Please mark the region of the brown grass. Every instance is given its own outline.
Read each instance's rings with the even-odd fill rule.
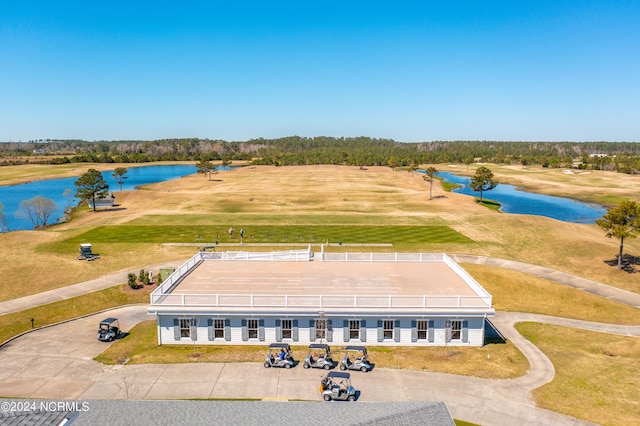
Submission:
[[[581,320],[624,325],[640,325],[640,310],[636,308],[581,291],[567,286],[520,272],[494,267],[464,263],[463,267],[492,295],[495,311],[520,312],[526,312]]]
[[[458,347],[443,348],[439,347],[369,347],[369,358],[377,368],[391,368],[438,372],[496,379],[504,379],[518,377],[526,373],[528,362],[512,343],[488,345],[482,348]],[[146,321],[132,328],[130,338],[119,340],[112,345],[95,360],[109,364],[125,363],[136,364],[156,364],[202,362],[263,362],[266,354],[265,346],[211,345],[165,345],[161,347],[157,345],[157,323],[153,321]],[[309,351],[307,346],[292,346],[292,352],[295,360],[302,362]],[[333,361],[339,361],[344,354],[345,346],[331,346]]]
[[[550,325],[531,323],[517,324],[517,329],[545,353],[555,366],[556,374],[552,382],[533,391],[532,394],[537,406],[600,424],[611,425],[625,425],[638,424],[640,417],[640,388],[637,381],[640,376],[640,340],[636,337],[617,336]]]
[[[197,175],[149,186],[144,190],[118,192],[116,199],[122,210],[94,213],[87,210],[78,212],[71,222],[42,231],[23,231],[0,235],[0,275],[12,278],[12,285],[0,285],[0,300],[27,295],[129,269],[143,268],[149,265],[187,257],[193,254],[193,249],[160,246],[156,244],[115,244],[96,248],[103,256],[98,262],[77,262],[75,248],[68,253],[52,252],[45,247],[99,225],[134,224],[195,224],[262,223],[349,224],[354,223],[410,225],[447,224],[477,242],[472,244],[424,244],[393,249],[407,251],[443,251],[493,256],[538,264],[640,293],[640,278],[610,266],[605,261],[615,259],[619,241],[606,238],[598,226],[566,223],[541,217],[503,214],[488,210],[474,202],[472,197],[444,192],[438,183],[434,183],[433,200],[428,198],[428,185],[418,174],[381,167],[361,170],[355,167],[327,166],[287,167],[252,167],[220,172],[210,180]],[[625,252],[638,256],[640,252],[640,240],[630,239],[625,242]],[[11,181],[5,167],[0,169],[5,174],[0,182]],[[54,166],[31,166],[43,171]],[[626,182],[627,176],[616,175]],[[609,180],[612,175],[602,172]]]
[[[636,175],[630,175],[607,171],[543,168],[539,166],[531,166],[525,167],[514,165],[498,165],[492,164],[484,166],[489,167],[499,181],[504,183],[509,184],[531,191],[551,195],[573,198],[591,202],[608,204],[617,199],[625,199],[640,202],[640,194],[636,191],[629,191],[630,188],[638,187],[640,183],[640,177]],[[457,165],[436,165],[440,170],[452,172],[463,175],[472,175],[480,165],[473,165],[469,167]]]
[[[129,304],[148,303],[150,293],[154,287],[148,286],[138,290],[132,290],[125,284],[103,290],[18,312],[0,316],[0,344],[8,339],[31,329],[31,319],[34,319],[34,327],[41,327],[74,318],[93,313],[110,308]]]

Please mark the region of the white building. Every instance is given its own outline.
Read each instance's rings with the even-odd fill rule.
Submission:
[[[445,254],[371,253],[314,253],[308,250],[267,253],[234,252],[214,253],[198,253],[173,273],[152,294],[148,312],[158,316],[158,344],[183,344],[195,341],[199,344],[255,344],[279,342],[304,345],[314,342],[339,345],[364,343],[368,345],[482,346],[484,342],[485,319],[494,315],[491,296],[463,269]]]

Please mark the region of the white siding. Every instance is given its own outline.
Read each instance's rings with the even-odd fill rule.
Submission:
[[[265,333],[265,341],[257,339],[242,340],[242,320],[257,317],[245,316],[213,316],[201,315],[189,316],[163,315],[158,317],[161,344],[193,344],[191,338],[185,337],[176,342],[174,338],[174,318],[197,318],[197,339],[196,344],[203,345],[215,344],[226,345],[262,345],[276,342],[276,320],[285,317],[264,317]],[[362,344],[368,346],[397,346],[401,345],[418,346],[445,346],[445,327],[446,318],[417,317],[400,319],[400,341],[396,342],[394,338],[378,342],[378,329],[377,324],[378,318],[369,317],[357,318],[366,320],[366,343],[359,340],[344,341],[343,320],[355,319],[351,317],[331,317],[333,328],[333,337],[331,345],[342,346],[349,344]],[[446,343],[449,346],[482,346],[484,341],[483,330],[484,318],[461,318],[451,317],[452,320],[456,319],[468,321],[468,341],[454,340]],[[231,340],[217,338],[213,341],[208,341],[208,329],[207,322],[208,318],[230,319]],[[434,341],[420,340],[412,342],[412,320],[420,320],[434,320]],[[310,341],[309,318],[305,317],[293,318],[298,320],[298,342],[291,339],[282,339],[283,343],[305,346],[312,342],[319,342],[319,340]],[[380,318],[381,321],[389,318]]]

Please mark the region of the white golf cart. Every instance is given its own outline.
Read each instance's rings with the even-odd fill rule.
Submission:
[[[367,350],[365,346],[346,346],[346,351],[345,356],[341,359],[340,369],[344,371],[345,370],[358,370],[364,372],[372,371],[373,367],[368,360]]]
[[[120,333],[120,329],[118,319],[114,318],[106,318],[100,322],[98,332],[97,338],[101,341],[110,342],[116,339]]]
[[[330,347],[325,344],[316,344],[314,343],[309,345],[309,352],[304,361],[303,367],[307,369],[312,367],[315,368],[322,368],[328,370],[334,367],[334,364],[330,354]]]
[[[265,359],[264,366],[265,368],[276,367],[286,368],[288,369],[294,366],[295,362],[292,356],[291,351],[289,344],[283,343],[274,343],[269,345],[269,351]]]
[[[322,379],[320,390],[324,401],[344,400],[351,401],[355,401],[357,397],[356,391],[350,381],[350,373],[333,371],[328,373],[326,377]]]

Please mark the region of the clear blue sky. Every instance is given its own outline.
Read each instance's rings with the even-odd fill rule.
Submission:
[[[1,0],[0,5],[0,142],[48,138],[100,140],[194,137],[240,141],[258,137],[305,136],[371,136],[408,142],[442,140],[640,141],[640,1],[536,1],[345,1],[116,1],[59,1]]]

